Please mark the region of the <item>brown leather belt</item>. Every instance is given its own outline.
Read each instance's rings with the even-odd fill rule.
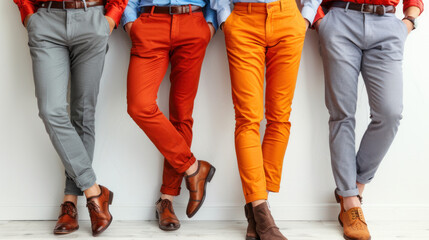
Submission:
[[[186,14],[191,12],[202,12],[202,7],[193,5],[191,5],[191,9],[189,5],[179,5],[177,6],[171,6],[165,7],[157,6],[146,6],[142,8],[142,13],[150,13],[152,12],[152,8],[154,7],[153,13],[158,13],[174,15],[175,14]]]
[[[363,4],[359,4],[351,2],[344,2],[338,1],[340,2],[332,2],[329,6],[329,7],[333,7],[346,8],[350,10],[361,11],[359,12],[365,13],[369,13],[376,14],[381,16],[385,14],[386,13],[393,13],[397,12],[395,6],[389,5],[388,6],[382,5]]]
[[[46,8],[51,7],[49,8],[64,9],[80,9],[85,8],[85,3],[81,0],[65,0],[63,1],[56,1],[44,2],[39,5],[40,8]],[[105,4],[105,0],[86,0],[86,6],[89,7],[102,6]]]

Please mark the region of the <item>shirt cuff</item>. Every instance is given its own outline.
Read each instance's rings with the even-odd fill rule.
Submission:
[[[228,5],[228,8],[224,8],[221,10],[217,12],[218,18],[218,24],[220,25],[225,22],[231,13],[231,10]]]
[[[108,12],[104,15],[110,17],[114,20],[116,25],[115,27],[119,26],[120,21],[121,20],[122,12],[122,11],[115,8],[113,8],[106,11]]]
[[[314,9],[308,6],[304,6],[302,9],[301,13],[303,17],[309,21],[311,23],[312,23],[316,15],[316,12],[313,10]]]
[[[212,24],[214,27],[216,31],[218,29],[218,25],[216,19],[216,15],[214,11],[206,11],[206,15],[205,18],[208,23],[212,23]],[[210,6],[205,6],[208,7]]]

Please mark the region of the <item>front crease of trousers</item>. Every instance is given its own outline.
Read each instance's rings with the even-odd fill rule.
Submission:
[[[177,196],[180,192],[180,186],[185,172],[196,160],[191,151],[193,118],[192,117],[194,102],[197,92],[201,68],[207,46],[210,40],[210,30],[201,12],[196,12],[189,14],[182,14],[176,15],[143,13],[134,23],[131,32],[132,45],[128,77],[128,111],[130,115],[150,139],[165,158],[161,193]],[[158,90],[167,70],[169,62],[171,62],[169,112],[169,120],[159,109],[156,102]]]
[[[233,11],[224,24],[225,39],[228,57],[232,88],[232,95],[235,111],[236,124],[235,137],[235,143],[238,165],[245,199],[247,203],[262,199],[267,199],[267,191],[279,192],[284,157],[289,137],[291,125],[289,119],[301,55],[302,48],[304,43],[306,24],[297,7],[295,1],[289,0],[283,0],[267,4],[259,3],[236,3]],[[267,121],[265,134],[261,145],[260,132],[260,123],[264,116],[263,100],[264,96],[264,71],[266,66],[265,114]]]
[[[391,14],[380,16],[373,14],[364,14],[356,11],[339,8],[332,8],[322,20],[319,30],[321,49],[324,67],[326,105],[330,114],[329,125],[330,132],[329,136],[332,167],[338,194],[345,197],[359,195],[356,182],[367,184],[372,180],[380,163],[387,152],[397,132],[403,107],[402,101],[403,97],[402,63],[404,43],[408,32],[404,23]],[[362,139],[357,154],[355,148],[355,117],[357,98],[358,77],[361,71],[368,94],[370,109],[371,121]]]
[[[82,195],[82,191],[92,186],[97,179],[92,166],[95,136],[94,117],[100,81],[102,74],[110,29],[108,23],[103,14],[104,7],[91,7],[86,11],[82,9],[76,9],[70,10],[41,8],[34,14],[30,18],[27,25],[30,51],[32,59],[35,87],[39,110],[39,115],[43,121],[53,144],[63,163],[66,173],[65,194]],[[68,105],[67,99],[68,91],[69,77],[71,77],[70,84],[70,116],[67,109]]]

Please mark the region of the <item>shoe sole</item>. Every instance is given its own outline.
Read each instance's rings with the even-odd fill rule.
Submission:
[[[181,225],[179,224],[180,225],[176,228],[171,228],[165,227],[159,224],[159,223],[158,221],[158,225],[161,230],[166,231],[174,231],[179,229]],[[159,220],[159,215],[157,211],[155,211],[155,215],[157,220]]]
[[[100,235],[102,233],[109,227],[113,220],[113,217],[111,213],[110,212],[110,207],[109,210],[108,210],[111,217],[110,221],[109,222],[106,226],[106,227],[99,231],[100,232],[94,233],[93,232],[93,236],[96,237]],[[113,196],[114,196],[113,192],[109,191],[109,205],[112,205],[113,200]]]
[[[209,183],[212,179],[216,171],[216,168],[212,166],[211,167],[205,181],[203,197],[201,201],[197,207],[192,213],[188,215],[188,218],[192,218],[199,210],[203,204],[205,200],[206,195],[206,191],[207,183]]]
[[[79,229],[79,225],[77,228],[71,230],[65,231],[55,231],[55,230],[53,231],[54,235],[64,235],[72,233],[78,230]]]

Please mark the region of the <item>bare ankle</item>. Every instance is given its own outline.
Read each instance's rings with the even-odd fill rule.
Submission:
[[[90,198],[91,197],[100,195],[101,191],[101,190],[98,184],[95,183],[94,185],[84,191],[84,193],[86,197],[86,198]]]
[[[350,197],[344,197],[343,200],[344,207],[345,211],[346,211],[352,208],[357,207],[361,207],[361,204],[359,198],[357,196],[354,196]]]
[[[257,200],[252,202],[252,207],[255,207],[261,204],[266,202],[266,200]]]
[[[174,196],[166,194],[162,194],[160,198],[163,200],[167,199],[168,200],[171,202],[173,202]]]
[[[356,183],[357,187],[359,191],[359,195],[362,196],[363,195],[364,187],[365,189],[365,184],[364,184],[357,182]]]
[[[186,171],[185,173],[188,175],[192,175],[194,173],[198,170],[198,160],[196,160]]]
[[[66,194],[68,195],[64,195],[63,202],[70,202],[74,203],[75,207],[77,204],[78,196],[74,195],[72,195]]]

